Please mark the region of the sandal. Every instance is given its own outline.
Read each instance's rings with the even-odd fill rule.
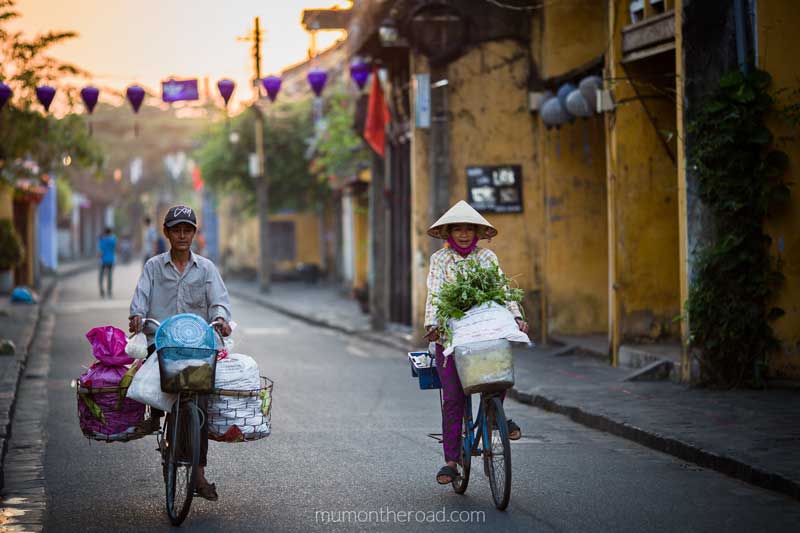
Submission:
[[[452,483],[459,475],[457,470],[449,465],[446,465],[441,468],[437,474],[436,479],[439,484],[444,485]],[[448,477],[449,479],[445,481],[440,480],[443,477]]]
[[[218,497],[217,491],[214,483],[207,483],[201,486],[195,488],[195,494],[200,497],[210,501],[217,501]]]
[[[521,428],[512,420],[508,418],[507,425],[509,434],[508,436],[509,440],[519,440],[521,437]]]

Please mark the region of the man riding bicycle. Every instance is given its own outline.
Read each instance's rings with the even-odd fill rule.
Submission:
[[[213,262],[192,252],[191,246],[197,230],[196,215],[190,207],[180,205],[169,208],[164,220],[163,232],[170,245],[170,250],[150,258],[145,265],[134,293],[130,307],[129,328],[131,332],[141,332],[146,318],[152,318],[160,322],[178,313],[194,313],[209,322],[218,320],[221,334],[227,337],[231,332],[230,322],[231,310],[228,292],[218,270]],[[205,478],[205,471],[208,443],[208,429],[206,411],[206,396],[201,396],[199,406],[204,415],[201,429],[200,458],[196,483],[196,493],[207,500],[215,501],[218,497],[215,485]],[[150,325],[145,331],[150,345],[149,352],[153,353],[155,349],[153,338],[155,332]],[[154,428],[158,426],[162,411],[153,410],[152,415]]]

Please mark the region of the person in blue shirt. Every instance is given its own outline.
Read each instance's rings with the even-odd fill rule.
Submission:
[[[99,280],[100,294],[101,298],[108,295],[108,299],[112,297],[112,272],[115,261],[115,255],[117,243],[117,238],[112,232],[112,228],[106,228],[98,243],[98,251],[100,258],[100,265]],[[106,291],[104,291],[103,284],[103,279],[105,273],[107,280]]]

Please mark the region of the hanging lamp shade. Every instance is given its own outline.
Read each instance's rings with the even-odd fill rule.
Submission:
[[[557,91],[556,95],[560,103],[562,109],[566,111],[567,109],[567,98],[569,94],[573,92],[576,88],[573,84],[569,83],[564,83]]]
[[[99,89],[92,86],[88,86],[81,89],[80,94],[84,104],[89,114],[92,114],[95,107],[98,101],[99,93]]]
[[[597,90],[602,89],[602,80],[599,76],[593,75],[580,80],[579,89],[589,105],[593,112],[597,112],[596,108],[597,96]]]
[[[357,59],[350,63],[350,76],[357,85],[359,89],[363,89],[369,76],[370,70],[370,65],[358,59]]]
[[[234,91],[235,87],[235,82],[229,79],[220,79],[217,84],[218,89],[224,101],[226,106],[227,106],[230,99]]]
[[[317,97],[321,96],[323,90],[327,80],[327,73],[321,69],[315,68],[310,70],[307,76],[308,81],[313,91]]]
[[[586,118],[593,115],[594,111],[586,100],[582,93],[579,89],[576,89],[567,96],[566,103],[568,113],[576,117]]]
[[[4,106],[6,102],[10,99],[13,94],[13,92],[9,86],[1,82],[0,83],[0,110]]]
[[[49,108],[54,98],[56,91],[54,87],[46,85],[36,87],[36,95],[38,100],[45,109],[45,111],[49,111]]]
[[[555,127],[559,127],[570,119],[570,116],[564,108],[563,109],[560,102],[557,97],[552,97],[545,102],[544,102],[541,108],[540,113],[543,122],[547,128]]]
[[[142,103],[145,95],[145,90],[140,86],[136,85],[132,85],[127,88],[126,94],[129,101],[134,111],[134,113],[138,113]]]
[[[274,102],[280,90],[282,81],[280,77],[274,76],[269,76],[261,80],[262,84],[267,92],[270,101]]]

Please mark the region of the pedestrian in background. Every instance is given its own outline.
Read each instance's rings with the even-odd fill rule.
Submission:
[[[145,225],[145,233],[143,241],[143,252],[144,250],[143,264],[147,262],[152,257],[158,254],[157,249],[159,236],[149,217],[145,217],[144,221]]]
[[[112,273],[115,260],[117,240],[110,227],[107,227],[98,242],[98,253],[100,257],[99,286],[101,298],[108,295],[108,299],[112,297]],[[106,277],[106,289],[104,292],[103,283],[104,274]]]

